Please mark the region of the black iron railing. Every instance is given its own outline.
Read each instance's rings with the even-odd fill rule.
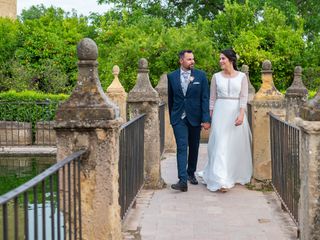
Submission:
[[[297,226],[298,226],[298,207],[300,195],[299,193],[300,189],[299,164],[299,135],[300,133],[298,128],[282,120],[270,112],[270,131],[271,149],[272,171],[272,184],[275,191],[279,197],[282,203],[282,207],[288,211]]]
[[[53,118],[54,119],[56,110],[59,103],[58,101],[27,102],[6,102],[0,101],[0,146],[5,146],[38,145],[47,145],[56,146],[56,141],[55,132],[53,128],[54,124]]]
[[[80,168],[81,160],[86,151],[82,150],[72,154],[68,157],[52,166],[31,180],[17,188],[1,196],[0,197],[0,212],[1,216],[0,233],[3,240],[20,239],[82,239],[81,213]]]
[[[159,106],[159,115],[160,131],[160,154],[162,155],[164,151],[165,141],[165,103],[161,103]]]
[[[133,203],[138,193],[143,186],[144,178],[144,127],[145,113],[133,119],[121,126],[120,139],[119,143],[120,145],[119,172],[119,202],[121,209],[121,219],[125,219],[124,218],[128,210]]]

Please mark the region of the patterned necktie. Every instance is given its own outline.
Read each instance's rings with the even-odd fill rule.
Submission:
[[[184,95],[186,95],[187,87],[188,89],[189,77],[189,73],[187,72],[182,72],[182,81],[183,79],[182,83],[182,87]]]

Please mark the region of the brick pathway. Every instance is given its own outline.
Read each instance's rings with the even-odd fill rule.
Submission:
[[[123,224],[123,231],[124,239],[159,240],[251,240],[255,239],[260,240],[277,240],[296,239],[296,228],[287,213],[283,212],[280,207],[280,203],[273,192],[264,193],[259,191],[248,190],[246,187],[238,185],[230,191],[226,193],[217,193],[208,191],[204,185],[200,184],[195,186],[189,184],[189,191],[184,193],[176,191],[170,189],[170,185],[177,181],[176,163],[175,154],[166,154],[164,159],[161,165],[162,175],[168,186],[164,189],[155,191],[151,190],[142,190],[137,199],[135,208],[131,209],[126,219]],[[206,159],[206,144],[202,144],[200,147],[198,170],[203,169]]]

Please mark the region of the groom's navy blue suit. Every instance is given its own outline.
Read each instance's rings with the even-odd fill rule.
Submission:
[[[208,81],[204,72],[199,70],[193,69],[191,71],[191,80],[189,84],[185,96],[183,93],[181,82],[181,70],[179,69],[167,75],[168,77],[168,105],[170,118],[170,122],[173,128],[177,146],[177,154],[178,176],[181,181],[186,183],[188,175],[193,177],[196,170],[198,156],[198,152],[200,139],[201,123],[210,123],[209,106],[209,92]],[[185,111],[186,117],[182,119],[182,116]],[[189,148],[189,155],[188,152],[188,146]]]

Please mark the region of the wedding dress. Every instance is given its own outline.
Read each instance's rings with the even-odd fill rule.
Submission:
[[[208,145],[208,161],[203,171],[197,174],[210,191],[216,191],[222,188],[232,188],[236,183],[245,184],[251,181],[252,170],[251,135],[251,133],[246,114],[245,114],[243,123],[239,126],[235,126],[235,121],[239,114],[241,107],[246,109],[248,94],[248,82],[245,74],[240,72],[234,77],[229,78],[224,77],[221,72],[214,74],[211,82],[210,93],[210,110],[213,110],[210,135]]]

